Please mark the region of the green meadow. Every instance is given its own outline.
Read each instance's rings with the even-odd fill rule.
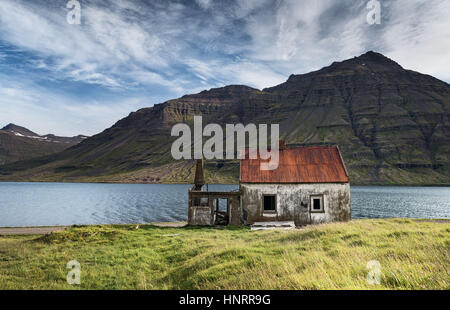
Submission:
[[[0,289],[240,289],[309,289],[450,289],[450,221],[421,221],[401,219],[374,219],[310,226],[300,230],[282,231],[252,231],[245,227],[207,228],[192,227],[176,228],[163,228],[150,225],[119,225],[72,227],[65,231],[39,236],[0,236]],[[76,259],[81,265],[81,285],[69,285],[66,280],[68,271],[66,263]],[[367,278],[369,271],[367,263],[374,260],[380,263],[380,284],[369,284]]]

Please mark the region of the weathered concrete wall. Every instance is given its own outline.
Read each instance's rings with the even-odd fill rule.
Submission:
[[[236,197],[230,198],[228,202],[229,204],[229,225],[234,225],[238,226],[242,225],[241,218],[241,208],[240,197],[238,196]]]
[[[210,207],[192,206],[190,207],[189,208],[188,223],[189,225],[200,226],[210,226],[214,224],[213,221],[213,214]]]
[[[347,183],[328,183],[306,184],[253,184],[241,183],[241,190],[242,194],[241,198],[243,211],[247,216],[247,220],[246,224],[253,224],[254,222],[275,221],[295,221],[295,225],[302,225],[338,221],[347,221],[351,219],[350,193],[350,185]],[[276,195],[276,213],[263,213],[263,195]],[[311,195],[323,195],[324,209],[324,213],[319,213],[311,212]]]
[[[229,224],[234,225],[242,225],[241,216],[240,192],[212,192],[196,191],[190,190],[188,194],[189,199],[188,200],[188,225],[205,226],[214,225],[215,221],[214,203],[216,199],[228,199],[227,212],[229,219]],[[201,205],[200,200],[207,199],[207,205]]]

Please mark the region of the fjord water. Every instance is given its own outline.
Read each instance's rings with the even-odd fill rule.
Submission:
[[[68,225],[79,224],[115,224],[183,221],[187,220],[187,205],[189,185],[139,184],[98,184],[76,183],[0,183],[0,227]],[[352,218],[450,218],[450,187],[366,187],[352,186],[351,191]],[[238,185],[209,185],[209,190],[227,191],[237,189]]]

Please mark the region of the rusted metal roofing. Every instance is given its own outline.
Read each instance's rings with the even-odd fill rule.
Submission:
[[[269,160],[264,160],[259,157],[256,159],[248,159],[248,155],[240,162],[240,182],[243,183],[346,183],[350,181],[341,156],[339,150],[336,146],[327,146],[325,147],[298,147],[279,150],[279,164],[277,169],[273,170],[261,170],[260,166],[262,162],[269,162]]]

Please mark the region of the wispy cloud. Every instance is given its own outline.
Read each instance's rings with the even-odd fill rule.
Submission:
[[[404,67],[413,69],[423,73],[427,73],[444,80],[450,83],[450,20],[449,16],[450,8],[450,2],[437,0],[433,1],[417,0],[418,1],[398,0],[391,3],[388,13],[389,15],[389,27],[382,34],[380,43],[386,51],[386,54],[393,58],[398,60]]]
[[[13,81],[9,80],[7,84],[0,81],[0,91],[1,104],[0,115],[0,128],[8,123],[13,123],[27,126],[32,130],[40,134],[54,133],[69,136],[80,134],[92,135],[100,132],[114,124],[117,120],[126,116],[132,111],[149,105],[149,101],[158,99],[157,98],[145,97],[122,98],[109,101],[99,101],[94,98],[80,103],[80,101],[57,93],[49,93],[38,86],[18,81]],[[0,75],[0,80],[4,80],[4,76]]]
[[[42,101],[54,102],[53,110],[62,113],[72,113],[74,122],[77,117],[86,122],[82,128],[90,128],[88,133],[99,131],[101,125],[111,124],[126,111],[199,90],[229,84],[242,84],[262,88],[283,82],[290,74],[309,72],[331,63],[358,55],[370,49],[380,51],[406,67],[450,81],[450,23],[447,14],[450,10],[450,2],[446,0],[382,0],[382,25],[368,25],[366,21],[367,9],[365,0],[320,0],[316,1],[284,0],[202,0],[188,1],[166,0],[144,1],[108,0],[104,1],[82,0],[82,25],[71,25],[66,22],[65,0],[3,0],[0,9],[0,73],[0,82],[2,86],[0,112],[5,120],[23,112],[28,114],[25,125],[50,122],[39,106]],[[87,107],[86,100],[91,103],[90,111],[105,107],[114,112],[104,112],[101,117],[105,122],[78,111],[79,107]],[[55,131],[75,134],[79,132],[74,125],[70,131],[58,115],[48,111],[48,115],[54,115]],[[12,78],[22,83],[13,87],[7,86]],[[18,107],[33,106],[33,102],[38,107],[27,109]],[[19,92],[11,96],[14,88]],[[22,99],[19,94],[29,96]]]
[[[167,62],[161,55],[163,41],[132,20],[125,20],[126,16],[106,8],[100,8],[93,6],[82,7],[84,26],[71,25],[66,22],[65,12],[60,10],[50,11],[45,7],[5,0],[0,8],[0,24],[2,31],[2,39],[20,48],[33,52],[42,57],[39,67],[48,69],[61,77],[71,78],[75,81],[97,84],[108,87],[129,87],[127,83],[120,78],[120,74],[130,72],[129,68],[138,66],[142,67],[159,68],[167,67]],[[160,80],[165,80],[161,75]],[[151,84],[151,79],[146,83]]]

